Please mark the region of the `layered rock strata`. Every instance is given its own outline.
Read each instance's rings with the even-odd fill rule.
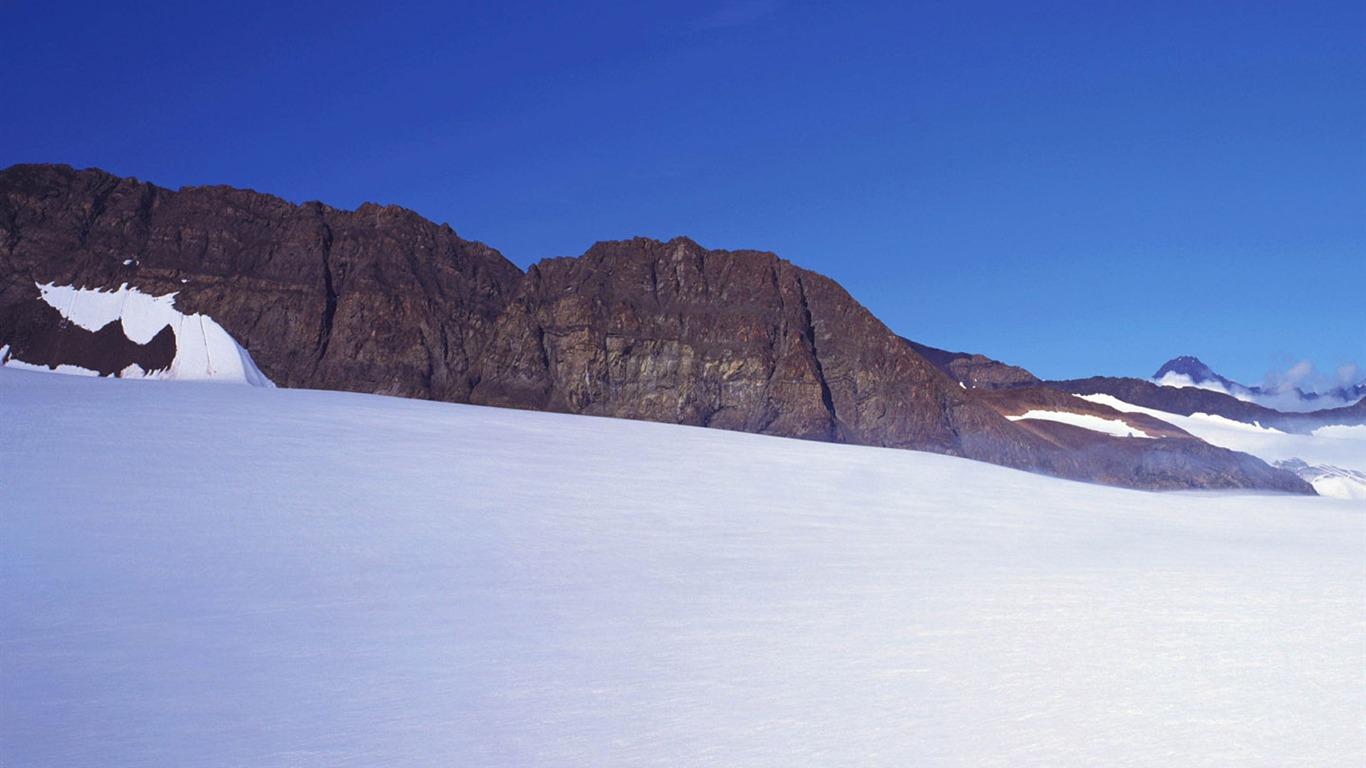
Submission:
[[[1066,477],[1140,487],[1252,487],[1312,493],[1304,481],[1251,459],[1187,439],[1081,444],[1012,423],[991,403],[947,373],[886,327],[834,282],[765,252],[708,250],[685,238],[598,243],[581,257],[544,260],[523,273],[494,250],[402,209],[368,204],[349,212],[225,187],[197,187],[172,191],[94,170],[76,171],[64,166],[15,166],[0,173],[0,348],[22,340],[27,349],[65,349],[45,336],[63,332],[37,322],[40,283],[99,290],[127,284],[151,295],[175,294],[176,309],[214,318],[249,352],[263,373],[280,386],[332,389],[676,423],[801,438],[933,451]],[[995,384],[1033,383],[1027,372],[967,356],[966,369]],[[62,360],[24,360],[57,366]]]

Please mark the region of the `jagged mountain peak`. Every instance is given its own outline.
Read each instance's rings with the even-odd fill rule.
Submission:
[[[1226,387],[1235,383],[1218,374],[1205,363],[1197,357],[1188,355],[1182,355],[1174,358],[1165,363],[1153,376],[1153,380],[1161,380],[1170,375],[1178,375],[1188,377],[1193,383],[1197,384],[1216,382]]]

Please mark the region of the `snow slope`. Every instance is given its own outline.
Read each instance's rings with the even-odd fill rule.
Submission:
[[[8,766],[679,766],[1361,765],[1366,759],[1366,556],[1361,503],[1289,496],[1137,492],[1061,481],[937,455],[805,442],[681,427],[333,393],[80,378],[0,369],[0,764]]]
[[[1357,478],[1366,477],[1366,426],[1331,426],[1319,428],[1309,435],[1291,434],[1210,414],[1180,415],[1134,405],[1105,394],[1079,395],[1089,401],[1109,406],[1123,412],[1148,414],[1180,428],[1214,445],[1251,454],[1269,463],[1301,461],[1321,471],[1300,472],[1321,495],[1366,500],[1366,483]]]
[[[267,387],[275,386],[257,367],[249,354],[217,322],[201,314],[186,315],[175,309],[175,294],[152,296],[125,285],[111,292],[39,283],[38,287],[43,301],[59,311],[66,320],[92,332],[118,320],[126,336],[135,343],[145,344],[169,324],[175,335],[176,355],[169,369],[164,371],[146,372],[134,365],[119,374],[126,378],[187,379],[234,382]],[[58,367],[57,372],[97,376],[96,372],[67,365]],[[8,367],[49,370],[45,368],[12,360],[5,362]]]

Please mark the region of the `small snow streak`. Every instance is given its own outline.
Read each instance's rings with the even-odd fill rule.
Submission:
[[[1098,416],[1061,411],[1030,410],[1026,414],[1007,417],[1013,421],[1033,419],[1059,422],[1118,437],[1152,438],[1153,436],[1120,420],[1103,418]]]

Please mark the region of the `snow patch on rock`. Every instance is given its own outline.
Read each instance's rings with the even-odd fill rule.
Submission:
[[[93,332],[117,320],[130,340],[144,345],[169,324],[175,336],[177,354],[169,369],[148,373],[134,364],[120,373],[127,378],[181,379],[232,382],[267,387],[275,386],[258,368],[247,351],[213,319],[198,313],[187,315],[175,309],[175,293],[155,297],[123,284],[118,289],[107,291],[38,283],[42,300],[59,311],[66,320]],[[59,366],[56,371],[66,373],[95,373],[69,366]],[[6,365],[26,367],[18,361],[9,361]],[[40,370],[53,370],[39,365]]]
[[[1024,414],[1007,417],[1012,421],[1027,419],[1047,420],[1071,425],[1113,436],[1122,437],[1152,438],[1152,436],[1120,420],[1103,418],[1098,416],[1061,411],[1031,410]]]

